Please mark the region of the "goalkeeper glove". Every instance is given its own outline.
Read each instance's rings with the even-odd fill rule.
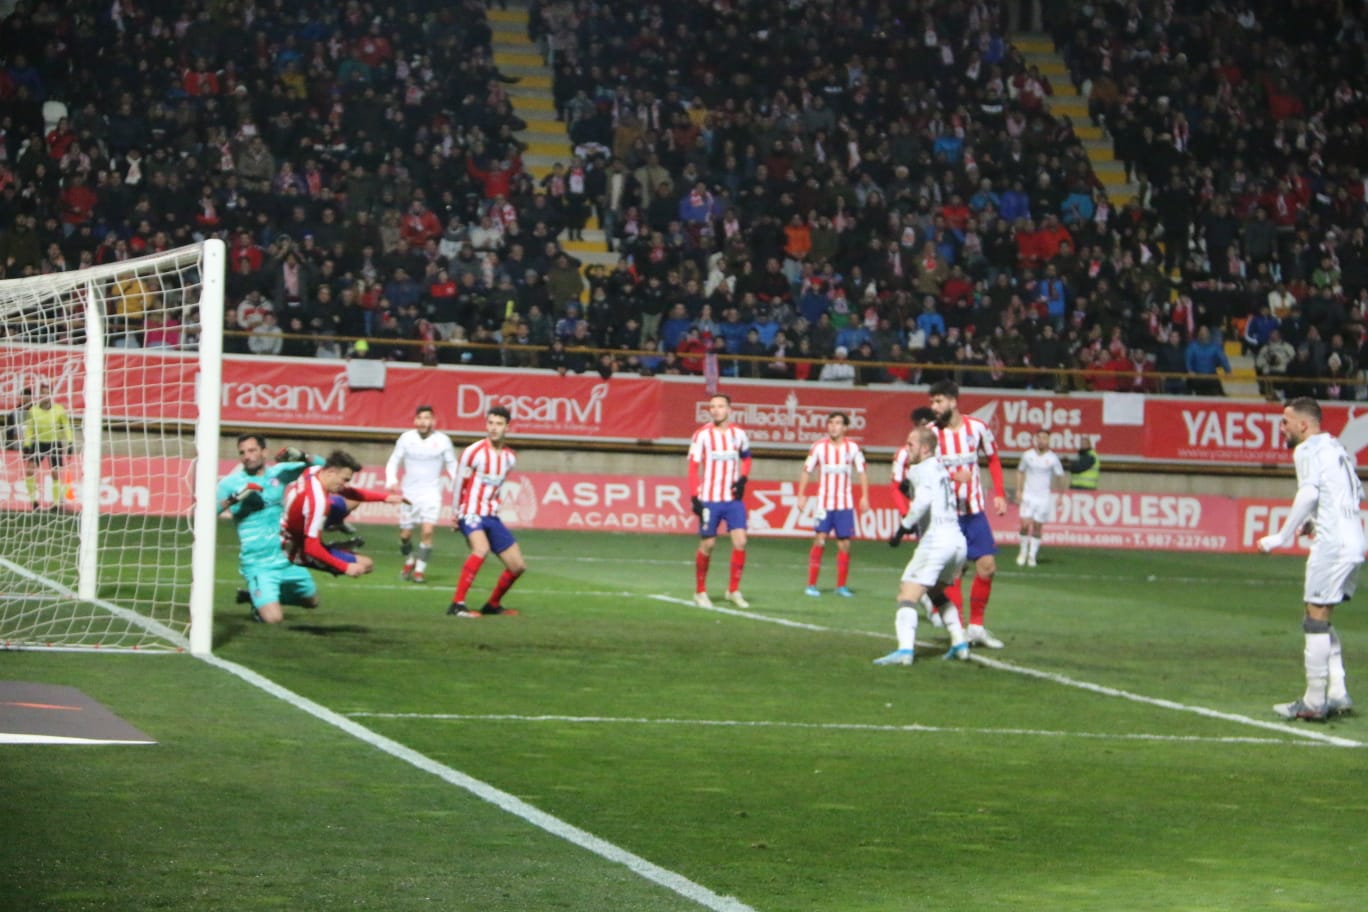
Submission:
[[[286,446],[277,451],[275,458],[275,462],[308,462],[307,454],[300,447],[290,446]]]
[[[227,500],[229,506],[240,505],[239,514],[254,512],[263,508],[265,504],[262,495],[263,487],[253,482],[247,484],[238,491],[232,494]]]
[[[898,487],[899,492],[905,497],[912,498],[912,486],[910,478],[904,478],[899,482]]]
[[[732,491],[733,497],[737,500],[743,499],[746,485],[748,480],[748,476],[740,476],[732,486]]]
[[[699,497],[695,495],[691,499],[691,509],[695,516],[702,520],[704,511],[703,503]]]

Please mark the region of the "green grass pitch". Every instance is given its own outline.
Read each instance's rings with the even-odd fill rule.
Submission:
[[[526,531],[520,535],[531,568],[507,600],[522,616],[468,621],[444,616],[465,549],[443,529],[425,587],[402,583],[392,529],[364,529],[379,570],[363,580],[322,580],[323,608],[291,611],[279,628],[252,624],[231,598],[237,581],[232,530],[222,528],[215,652],[435,762],[472,777],[713,893],[755,910],[1285,910],[1353,907],[1368,890],[1367,719],[1354,716],[1319,726],[1278,723],[1269,706],[1301,694],[1300,559],[1043,548],[1039,568],[1020,570],[1004,548],[988,624],[1008,645],[985,663],[940,662],[941,633],[923,622],[913,668],[873,668],[871,660],[892,648],[893,590],[911,549],[856,543],[850,600],[833,595],[834,549],[828,549],[820,599],[804,597],[807,541],[752,541],[743,585],[753,618],[691,606],[693,538]],[[192,657],[0,653],[3,678],[75,685],[160,742],[153,747],[0,746],[2,910],[688,910],[708,907],[526,821]],[[1368,625],[1353,602],[1337,615],[1351,677],[1368,663]],[[710,590],[721,607],[728,546],[719,544]],[[498,573],[490,562],[470,600],[481,601]]]

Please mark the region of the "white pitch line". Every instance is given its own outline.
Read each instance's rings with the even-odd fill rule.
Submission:
[[[345,714],[349,717],[392,720],[471,721],[502,722],[645,725],[819,730],[886,733],[951,734],[1161,742],[1228,744],[1279,745],[1303,748],[1319,748],[1326,745],[1283,738],[1197,736],[1136,733],[1081,732],[1037,729],[955,727],[916,724],[836,723],[812,723],[766,720],[725,720],[544,715],[412,713],[353,711]]]
[[[1284,723],[1269,722],[1246,716],[1144,695],[1079,680],[1060,674],[1038,670],[986,657],[975,651],[970,659],[987,667],[1139,703],[1259,728],[1340,747],[1362,748],[1368,745],[1362,742],[1310,730],[1304,727],[1290,727]],[[647,597],[657,601],[789,627],[819,632],[854,635],[887,639],[889,635],[860,630],[846,630],[770,616],[755,612],[717,606],[704,608],[689,600],[658,594]],[[929,647],[934,644],[918,643]]]
[[[623,865],[638,875],[714,912],[756,912],[753,908],[730,896],[723,896],[675,872],[668,870],[535,807],[513,795],[434,760],[400,743],[379,734],[342,715],[296,693],[248,668],[212,655],[198,657],[209,664],[223,670],[371,746],[454,785],[552,835],[585,849],[611,862]]]

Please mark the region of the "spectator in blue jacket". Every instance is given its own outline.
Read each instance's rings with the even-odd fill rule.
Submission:
[[[1231,367],[1220,338],[1212,334],[1208,327],[1202,325],[1194,338],[1190,341],[1185,354],[1185,366],[1188,373],[1197,376],[1189,377],[1189,387],[1195,395],[1224,396],[1225,392],[1217,373],[1219,368],[1229,375]]]
[[[923,306],[923,311],[916,319],[917,328],[924,333],[927,339],[934,335],[944,338],[946,332],[946,326],[943,316],[936,310],[936,299],[928,294],[924,299]]]

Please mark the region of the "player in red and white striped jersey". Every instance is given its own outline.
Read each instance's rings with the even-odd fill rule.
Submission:
[[[340,575],[359,576],[373,571],[373,560],[367,556],[323,544],[321,536],[329,520],[330,498],[338,494],[347,501],[399,504],[405,502],[401,495],[352,487],[349,482],[362,465],[346,451],[338,450],[329,455],[323,465],[310,468],[286,488],[283,497],[283,512],[281,518],[281,543],[290,561],[295,564]]]
[[[987,457],[994,487],[991,506],[1000,516],[1006,513],[1005,485],[1001,461],[993,434],[983,421],[963,414],[958,409],[958,386],[950,381],[940,381],[930,386],[930,405],[935,414],[939,440],[938,457],[947,470],[955,487],[961,526],[967,542],[967,556],[975,568],[970,598],[970,615],[966,635],[973,645],[1000,648],[1004,645],[985,628],[984,619],[996,568],[996,546],[985,510],[986,497],[979,465],[980,456]],[[962,581],[958,581],[946,590],[953,603],[963,612]]]
[[[463,566],[448,614],[466,618],[475,618],[490,615],[517,615],[517,611],[502,607],[502,598],[527,568],[517,542],[498,516],[500,489],[516,462],[514,451],[505,446],[506,432],[511,419],[511,412],[501,405],[489,409],[486,416],[486,437],[463,450],[457,468],[460,486],[455,495],[453,509],[458,527],[466,538],[471,552]],[[505,567],[484,607],[478,609],[466,609],[465,598],[486,557],[492,550]]]
[[[744,431],[730,422],[731,400],[727,395],[716,394],[709,401],[710,422],[694,432],[688,455],[688,485],[692,508],[700,523],[700,542],[696,557],[696,581],[695,602],[704,608],[713,606],[706,590],[706,577],[720,525],[726,523],[732,544],[727,600],[744,609],[748,604],[739,589],[745,559],[747,519],[744,492],[751,466],[751,457],[748,438]]]
[[[796,498],[804,516],[808,513],[807,489],[813,472],[819,473],[815,515],[815,538],[810,551],[807,596],[821,596],[817,585],[827,534],[834,534],[837,540],[837,594],[846,597],[854,595],[848,587],[850,545],[856,526],[853,478],[858,475],[861,491],[858,507],[862,513],[870,511],[869,494],[864,454],[857,444],[845,437],[851,419],[845,412],[832,412],[827,420],[827,437],[813,444],[801,472]]]

